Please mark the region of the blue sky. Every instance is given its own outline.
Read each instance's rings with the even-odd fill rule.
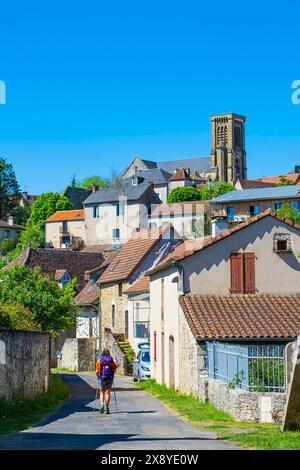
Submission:
[[[62,189],[70,180],[74,172],[79,179],[91,174],[108,175],[112,169],[123,169],[137,153],[147,159],[160,160],[210,155],[210,115],[222,112],[234,112],[247,115],[246,139],[249,177],[285,173],[295,164],[300,164],[300,107],[291,103],[291,83],[300,78],[299,56],[299,3],[286,1],[279,8],[279,2],[254,0],[250,2],[228,1],[201,2],[197,1],[127,1],[102,2],[98,0],[78,1],[16,1],[1,3],[0,54],[0,80],[5,80],[7,88],[7,105],[0,105],[0,155],[6,157],[13,165],[22,188],[32,193]]]

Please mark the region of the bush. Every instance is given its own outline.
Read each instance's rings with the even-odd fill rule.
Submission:
[[[211,183],[200,190],[202,200],[209,200],[219,196],[228,192],[230,192],[236,190],[236,189],[232,184],[224,182],[217,182],[215,181]]]
[[[31,311],[23,305],[12,302],[4,304],[0,304],[0,318],[3,318],[3,323],[1,326],[2,328],[6,328],[22,330],[41,331],[41,325],[35,320]]]
[[[0,251],[3,256],[4,256],[15,248],[16,244],[16,243],[13,239],[9,238],[4,238],[0,243]]]
[[[0,302],[1,304],[14,302],[25,306],[32,312],[33,320],[40,325],[43,331],[47,331],[54,335],[59,331],[63,331],[72,327],[75,325],[75,309],[74,298],[75,292],[74,287],[75,281],[73,280],[63,288],[60,288],[56,281],[48,276],[43,274],[39,268],[31,269],[24,266],[16,265],[9,269],[3,270],[0,274]]]
[[[192,186],[188,187],[180,187],[173,189],[168,197],[167,202],[170,203],[182,202],[195,201],[201,200],[201,193],[199,190]]]

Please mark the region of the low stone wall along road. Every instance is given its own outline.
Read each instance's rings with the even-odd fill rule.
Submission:
[[[131,378],[121,377],[116,378],[116,390],[118,406],[117,412],[112,394],[111,415],[100,415],[99,411],[93,412],[95,393],[97,384],[96,377],[91,374],[78,373],[62,375],[71,388],[72,396],[62,407],[45,419],[34,428],[14,435],[5,436],[0,439],[0,449],[59,450],[71,450],[75,449],[86,450],[98,449],[103,450],[128,450],[135,449],[158,450],[173,450],[235,449],[232,444],[218,440],[214,432],[199,429],[182,420],[170,411],[157,399],[134,387]],[[96,404],[99,410],[99,400]]]

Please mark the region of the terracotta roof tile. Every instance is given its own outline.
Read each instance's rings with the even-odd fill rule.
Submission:
[[[253,179],[248,181],[259,181],[265,183],[271,183],[275,185],[279,184],[281,180],[281,177],[283,176],[287,179],[286,180],[293,182],[294,185],[300,184],[300,173],[289,173],[285,175],[284,175],[274,176],[265,177]]]
[[[144,230],[135,233],[132,237],[123,247],[110,264],[101,277],[99,281],[101,284],[124,280],[129,279],[131,275],[161,238],[163,234],[172,227],[168,224],[168,225],[154,229]]]
[[[255,189],[259,188],[275,186],[278,183],[273,182],[269,182],[253,179],[255,180],[247,179],[239,179],[239,182],[243,190],[244,189]]]
[[[51,215],[46,221],[47,222],[71,221],[82,220],[84,220],[84,210],[68,210],[66,211],[58,211]]]
[[[169,266],[173,260],[178,261],[182,260],[207,247],[247,227],[268,216],[271,216],[277,219],[282,221],[287,224],[292,226],[297,229],[299,229],[299,225],[274,213],[271,209],[267,209],[267,210],[231,228],[220,233],[215,237],[208,236],[206,237],[186,241],[180,245],[167,257],[163,261],[153,268],[148,271],[148,274],[151,274]]]
[[[176,181],[187,180],[191,180],[190,176],[186,170],[185,168],[181,167],[182,168],[178,168],[175,173],[174,173],[170,179],[170,181]]]
[[[89,281],[85,286],[74,299],[76,304],[79,305],[83,305],[94,304],[98,303],[99,299],[100,289],[96,282],[91,284]]]
[[[236,295],[228,296],[206,295],[185,295],[180,297],[179,301],[184,314],[194,336],[202,339],[233,338],[294,338],[300,334],[300,297],[295,295],[283,295],[279,296],[271,295]]]
[[[148,276],[143,276],[135,283],[124,292],[126,294],[137,294],[149,292],[150,288],[150,277]]]

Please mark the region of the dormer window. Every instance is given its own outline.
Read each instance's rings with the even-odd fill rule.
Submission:
[[[274,233],[273,246],[273,251],[278,253],[291,252],[292,248],[291,235],[286,233],[276,233],[275,235]]]
[[[133,186],[137,186],[138,184],[138,178],[136,175],[132,177],[132,184]]]

